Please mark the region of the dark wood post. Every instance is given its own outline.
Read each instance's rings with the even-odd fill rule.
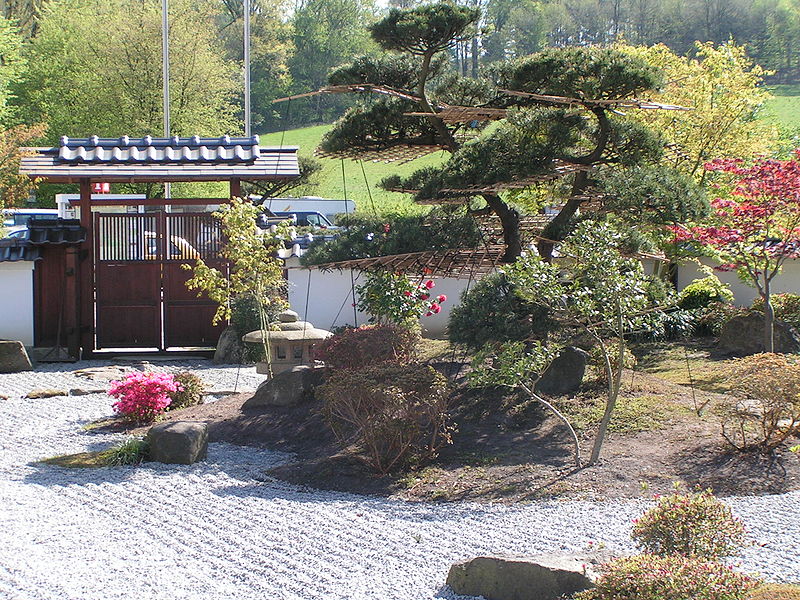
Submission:
[[[237,197],[240,198],[242,197],[241,181],[237,178],[231,178],[230,181],[230,194],[231,198]]]
[[[79,325],[80,337],[80,343],[82,350],[82,358],[90,357],[94,349],[94,256],[93,258],[94,241],[93,222],[91,210],[91,181],[87,179],[80,179],[80,225],[86,229],[86,239],[80,246],[80,301],[80,321]]]
[[[66,247],[64,273],[64,297],[63,330],[66,334],[66,347],[69,355],[77,360],[80,356],[81,336],[80,330],[81,316],[80,291],[80,266],[79,249],[75,247]]]

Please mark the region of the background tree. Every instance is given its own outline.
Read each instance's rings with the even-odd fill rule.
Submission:
[[[327,73],[333,67],[355,56],[371,51],[372,47],[366,27],[374,19],[375,9],[372,0],[302,0],[296,7],[292,21],[294,53],[289,62],[293,90],[299,92],[320,88],[325,84]],[[331,120],[348,105],[348,100],[342,96],[332,97],[316,97],[312,105],[307,104],[293,107],[292,122],[323,122]]]
[[[662,71],[666,85],[648,95],[651,100],[693,108],[689,111],[638,111],[630,117],[661,132],[670,148],[661,162],[701,181],[705,178],[705,164],[713,158],[772,154],[777,148],[778,133],[774,125],[758,118],[758,113],[769,95],[762,85],[767,72],[749,58],[744,48],[731,41],[719,45],[697,42],[693,57],[680,56],[662,44],[648,47],[620,45],[615,46],[630,55],[638,57]]]
[[[113,137],[125,134],[160,136],[163,132],[161,65],[161,4],[156,0],[130,1],[70,0],[48,4],[39,22],[39,33],[32,41],[27,55],[29,66],[27,75],[17,87],[19,109],[27,122],[46,121],[49,126],[48,141],[53,142],[61,135],[82,137],[94,134]],[[174,135],[219,135],[236,131],[239,126],[233,115],[237,68],[235,64],[224,59],[218,49],[215,6],[209,1],[176,0],[170,3],[171,35],[171,130]]]
[[[736,270],[740,279],[756,288],[764,305],[764,346],[766,352],[774,352],[774,310],[771,300],[772,296],[771,283],[787,259],[800,256],[800,151],[796,151],[795,159],[782,161],[774,160],[759,160],[750,166],[743,166],[740,160],[733,159],[712,161],[706,168],[734,175],[735,180],[729,196],[712,200],[713,214],[704,224],[689,226],[680,225],[672,227],[676,242],[696,242],[722,263],[721,269]]]

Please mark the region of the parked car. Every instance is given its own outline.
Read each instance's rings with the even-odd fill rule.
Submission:
[[[58,211],[55,209],[47,209],[11,208],[2,210],[3,222],[3,226],[6,230],[6,237],[14,237],[21,238],[26,236],[29,219],[54,219],[58,218]]]

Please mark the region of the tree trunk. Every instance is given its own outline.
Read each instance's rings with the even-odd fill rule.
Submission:
[[[503,237],[506,248],[503,258],[503,262],[512,263],[522,254],[522,245],[519,226],[519,215],[517,211],[508,206],[498,195],[490,194],[484,194],[484,198],[488,205],[499,218],[501,222],[503,230]]]
[[[623,333],[624,321],[618,298],[617,302],[619,343],[618,346],[618,363],[616,372],[612,376],[608,354],[603,344],[603,351],[609,377],[609,390],[608,397],[605,409],[595,440],[589,462],[589,464],[595,464],[599,458],[609,424],[615,408],[621,386],[622,374],[624,363],[625,343]]]
[[[555,243],[562,240],[568,224],[579,208],[583,201],[580,197],[590,186],[588,174],[583,171],[579,171],[575,176],[572,187],[571,196],[567,202],[556,216],[545,228],[542,234],[543,240],[539,240],[537,247],[540,256],[545,260],[551,260]]]
[[[471,75],[473,79],[477,79],[479,75],[479,50],[478,37],[473,37],[471,43],[471,49],[472,71]]]
[[[771,353],[774,352],[774,308],[771,303],[771,294],[769,281],[766,281],[764,288],[764,344],[765,352]]]

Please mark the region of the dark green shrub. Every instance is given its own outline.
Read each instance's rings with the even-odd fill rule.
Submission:
[[[231,302],[231,325],[242,335],[262,328],[260,319],[258,304],[254,296],[245,294],[237,297]]]
[[[775,294],[771,296],[771,303],[775,314],[775,318],[785,322],[795,327],[800,328],[800,295],[789,293],[782,293],[780,294]],[[752,309],[763,313],[764,307],[763,299],[759,298],[755,299],[752,305]]]
[[[748,309],[739,307],[725,302],[714,302],[702,309],[697,309],[701,311],[695,327],[695,334],[700,336],[705,335],[718,336],[725,325],[734,317],[746,315],[749,311]]]
[[[166,410],[174,410],[202,404],[205,391],[205,386],[201,378],[190,372],[184,371],[176,374],[174,378],[180,387],[177,391],[170,393],[171,402]]]
[[[325,362],[327,366],[337,370],[352,370],[389,362],[411,362],[416,355],[416,350],[420,337],[417,331],[393,324],[376,324],[362,326],[358,328],[346,328],[317,345],[314,350],[314,357]]]
[[[677,555],[663,556],[645,554],[616,560],[606,566],[603,574],[596,583],[596,588],[577,594],[575,600],[745,600],[751,592],[760,585],[759,581],[751,577],[738,573],[728,566]]]
[[[516,294],[512,285],[504,274],[496,273],[485,277],[473,285],[471,289],[463,294],[459,304],[453,307],[449,317],[448,330],[450,340],[454,343],[463,345],[473,350],[478,350],[491,342],[521,341],[544,336],[555,324],[549,319],[545,308],[524,300]]]
[[[680,292],[679,297],[678,306],[682,309],[691,309],[704,308],[715,302],[719,302],[732,303],[734,298],[732,293],[728,287],[720,282],[719,279],[713,276],[709,276],[701,279],[695,279]]]
[[[684,494],[674,494],[658,498],[656,505],[635,521],[632,538],[646,552],[663,556],[678,555],[706,560],[714,560],[735,554],[744,542],[744,528],[741,522],[732,516],[731,509],[708,490],[703,492]]]
[[[316,392],[324,402],[323,415],[340,442],[347,445],[354,443],[359,447],[362,459],[378,473],[383,474],[412,462],[418,463],[432,458],[441,446],[450,442],[451,427],[448,423],[447,403],[448,391],[446,378],[427,365],[386,363],[357,370],[346,370],[334,373]]]

